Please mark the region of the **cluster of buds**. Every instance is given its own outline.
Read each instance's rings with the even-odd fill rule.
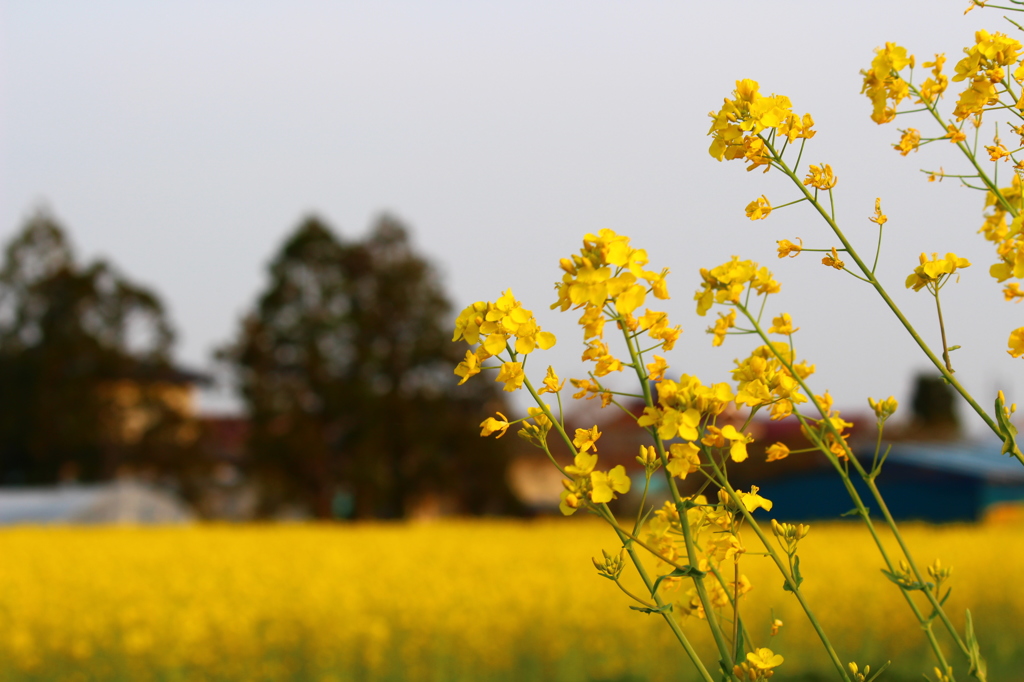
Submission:
[[[649,478],[661,465],[661,461],[654,446],[645,446],[641,445],[639,449],[639,455],[635,458],[639,464],[644,467],[645,473]]]
[[[807,524],[798,524],[780,523],[772,518],[771,523],[774,534],[785,547],[787,554],[793,555],[796,551],[798,543],[809,533],[811,527]]]
[[[871,666],[866,664],[862,672],[856,662],[849,662],[848,668],[855,682],[864,682],[869,679]]]
[[[625,565],[625,550],[621,550],[618,555],[613,555],[602,549],[603,558],[602,562],[592,557],[592,561],[599,574],[603,577],[616,581],[619,577]]]
[[[937,558],[933,564],[927,568],[927,572],[934,582],[934,593],[938,594],[944,582],[948,581],[953,571],[953,567],[949,566],[943,566],[940,559]]]
[[[882,400],[876,400],[872,398],[868,398],[869,405],[875,413],[879,424],[882,424],[894,414],[898,407],[898,403],[894,397],[890,396],[889,398]]]
[[[552,427],[552,423],[543,409],[539,407],[530,407],[526,409],[530,419],[531,417],[534,422],[524,421],[517,435],[533,445],[540,448],[544,448],[547,438],[549,432]]]

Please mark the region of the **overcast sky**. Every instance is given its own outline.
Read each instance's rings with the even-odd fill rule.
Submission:
[[[951,182],[926,183],[920,167],[964,168],[951,145],[935,144],[904,159],[892,150],[897,128],[872,124],[858,73],[883,41],[898,41],[923,60],[946,51],[952,65],[977,28],[1008,30],[997,9],[961,14],[967,0],[835,3],[520,1],[514,2],[260,2],[2,2],[0,9],[0,239],[6,241],[35,209],[46,206],[68,230],[81,258],[105,257],[163,297],[179,335],[176,358],[190,368],[210,368],[212,349],[234,337],[240,319],[266,282],[265,265],[302,217],[315,212],[347,237],[359,237],[380,212],[391,212],[411,227],[416,245],[436,263],[457,309],[477,299],[493,299],[508,286],[560,338],[557,348],[532,361],[538,376],[549,362],[572,376],[583,374],[575,315],[550,312],[558,259],[577,250],[583,234],[608,226],[650,252],[652,268],[671,267],[669,312],[687,330],[669,359],[675,373],[695,373],[706,382],[727,380],[733,358],[749,353],[750,338],[735,336],[713,349],[691,302],[701,267],[712,267],[735,254],[770,264],[784,288],[771,307],[794,315],[799,353],[818,366],[815,388],[831,390],[839,406],[861,409],[867,396],[908,398],[912,375],[928,365],[866,285],[821,265],[812,255],[778,261],[774,241],[802,237],[809,247],[830,247],[836,242],[804,203],[752,224],[743,207],[762,192],[776,205],[796,196],[777,174],[745,173],[740,163],[718,163],[707,155],[709,118],[739,78],[752,78],[814,116],[819,134],[808,145],[806,161],[831,163],[839,179],[836,194],[839,221],[868,255],[877,235],[868,219],[877,195],[890,219],[878,273],[930,343],[939,346],[932,299],[902,288],[921,251],[955,251],[975,263],[942,299],[959,378],[988,406],[998,386],[1018,395],[1024,363],[1005,354],[1008,331],[1024,324],[1024,309],[1004,302],[987,271],[995,256],[978,235],[983,197]],[[203,404],[220,410],[233,405],[226,396],[207,395]],[[923,119],[905,122],[928,131]]]

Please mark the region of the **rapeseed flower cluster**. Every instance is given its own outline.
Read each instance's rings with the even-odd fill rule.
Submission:
[[[488,359],[508,351],[510,359],[500,365],[496,381],[504,383],[504,391],[513,391],[522,387],[525,378],[522,362],[516,361],[517,355],[526,355],[537,349],[547,350],[556,344],[556,338],[552,333],[541,331],[532,312],[523,308],[509,289],[494,302],[476,302],[465,309],[457,316],[453,341],[464,340],[471,345],[479,344],[475,351],[467,351],[465,358],[456,368],[454,373],[461,378],[460,385],[485,368],[482,363]]]
[[[745,79],[737,82],[732,99],[726,98],[720,111],[709,114],[713,121],[709,133],[713,138],[709,151],[710,155],[719,160],[744,159],[750,171],[763,166],[766,173],[774,163],[767,143],[774,138],[783,138],[790,143],[798,139],[811,139],[815,134],[811,114],[798,115],[794,113],[789,98],[781,95],[761,96],[757,81]]]

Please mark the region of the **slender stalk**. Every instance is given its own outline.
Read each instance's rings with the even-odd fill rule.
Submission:
[[[653,583],[641,560],[633,548],[628,534],[620,528],[606,505],[602,503],[599,507],[599,515],[612,526],[626,550],[637,571],[658,608],[662,608],[666,605],[653,587]],[[712,677],[678,623],[670,612],[662,611],[661,615],[666,622],[705,682],[716,682]]]
[[[821,416],[825,428],[833,438],[844,450],[847,459],[869,487],[876,502],[882,510],[887,524],[918,582],[926,582],[918,569],[911,553],[874,482],[874,477],[864,470],[807,384],[795,371],[790,361],[775,349],[761,327],[755,323],[746,307],[737,306],[755,327],[757,333],[800,386]],[[828,447],[818,439],[799,413],[794,413],[801,422],[807,433],[841,476],[850,497],[868,528],[879,551],[891,572],[895,568],[887,553],[870,520],[869,513],[860,496],[852,484],[849,474]],[[906,591],[900,589],[926,634],[937,658],[946,670],[945,658],[931,630],[930,625]],[[930,591],[923,590],[926,597],[940,617],[953,639],[964,654],[969,656],[969,650],[944,612],[940,603]]]
[[[732,670],[734,662],[707,592],[702,575],[692,575],[692,579],[699,599],[704,609],[708,625],[720,654],[723,671],[735,680]],[[688,560],[691,566],[696,566],[696,550],[686,514],[687,505],[682,499],[671,475],[667,469],[668,462],[664,445],[660,437],[654,432],[655,445],[665,473],[676,509],[680,517]],[[634,339],[630,335],[624,325],[620,324],[633,367],[641,385],[645,402],[648,407],[653,407],[654,403],[648,379]]]
[[[795,596],[830,657],[842,680],[850,681],[849,673],[836,652],[818,620],[811,609],[787,565],[781,558],[750,512],[746,508],[738,494],[731,485],[718,465],[709,457],[717,483],[726,491],[730,498],[748,523],[776,565],[790,589]]]
[[[939,287],[936,285],[934,293],[940,330],[942,345],[943,348],[942,355],[947,370],[951,375],[955,371],[951,365],[948,346],[940,302]]]
[[[993,432],[1002,437],[997,423],[976,401],[946,368],[944,364],[935,354],[898,307],[853,247],[835,221],[794,173],[769,145],[771,151],[780,170],[788,176],[811,203],[826,222],[843,245],[847,253],[855,262],[867,281],[871,285],[928,358],[949,384],[962,396]],[[1019,448],[1014,448],[1013,455],[1024,465],[1024,455]],[[982,178],[989,185],[987,178]]]

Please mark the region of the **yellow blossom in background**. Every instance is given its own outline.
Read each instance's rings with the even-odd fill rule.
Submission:
[[[919,87],[921,97],[918,103],[933,102],[938,98],[942,96],[948,86],[949,81],[947,76],[942,73],[942,69],[946,60],[944,54],[936,54],[933,62],[925,62],[921,65],[926,68],[931,68],[932,72],[929,78],[924,81]]]
[[[802,183],[806,186],[810,186],[822,190],[828,190],[836,186],[837,179],[834,175],[830,165],[826,164],[822,166],[810,165],[808,174]]]
[[[482,430],[480,435],[486,437],[498,431],[498,438],[504,435],[509,427],[509,423],[506,416],[499,412],[497,414],[500,419],[496,419],[492,417],[488,418],[480,424]]]
[[[790,453],[789,449],[784,443],[777,442],[767,448],[766,453],[766,461],[770,462],[785,459]]]
[[[712,124],[708,134],[714,138],[708,151],[714,159],[721,160],[742,159],[748,163],[748,171],[763,166],[766,173],[771,167],[770,154],[761,136],[767,134],[773,129],[790,142],[799,139],[809,139],[814,136],[813,119],[807,114],[800,116],[794,113],[789,98],[779,95],[762,96],[757,81],[746,79],[737,81],[733,99],[725,99],[722,108],[717,112],[711,112]]]
[[[781,287],[768,269],[748,260],[742,261],[734,255],[730,261],[709,270],[701,268],[700,273],[703,281],[702,288],[695,293],[694,298],[697,302],[697,313],[703,317],[715,303],[738,303],[744,291],[749,286],[761,294],[777,293]]]
[[[1024,298],[1024,291],[1021,290],[1018,283],[1014,282],[1005,286],[1003,290],[1004,299],[1008,302],[1012,301],[1018,303]]]
[[[799,244],[795,244],[785,239],[777,241],[778,247],[778,257],[783,258],[787,256],[791,257],[795,257],[803,250],[802,239],[798,238]]]
[[[769,500],[757,494],[760,489],[756,486],[751,486],[749,494],[738,490],[736,491],[743,505],[748,512],[752,512],[759,508],[769,511],[772,509],[773,503]]]
[[[470,378],[480,372],[480,360],[476,353],[472,351],[467,351],[464,361],[457,366],[454,373],[461,378],[458,385],[462,385]]]
[[[882,213],[881,208],[881,199],[876,197],[875,206],[875,215],[868,218],[871,222],[877,223],[880,226],[884,225],[888,219],[886,215]]]
[[[792,334],[799,330],[799,328],[793,328],[791,316],[787,313],[783,313],[773,319],[773,325],[769,328],[768,333],[773,333],[787,335]]]
[[[730,458],[736,462],[741,462],[746,460],[748,456],[746,447],[753,439],[750,435],[743,434],[730,424],[728,424],[721,428],[721,435],[730,442]]]
[[[838,270],[843,270],[845,267],[845,263],[838,257],[838,253],[836,247],[832,247],[831,254],[822,258],[821,264],[832,267]]]
[[[713,328],[708,328],[707,332],[715,335],[712,342],[713,346],[719,346],[724,342],[724,338],[729,329],[733,328],[735,324],[736,314],[735,310],[731,310],[726,314],[722,314],[716,322]]]
[[[995,162],[1009,157],[1010,153],[1002,144],[997,141],[993,146],[985,146],[986,151],[990,154],[990,161]]]
[[[896,109],[901,101],[909,95],[909,86],[897,73],[913,62],[913,56],[908,56],[906,49],[888,41],[884,47],[875,49],[875,56],[869,69],[861,72],[864,77],[861,92],[871,100],[873,109],[871,116],[872,120],[879,124],[890,122],[895,118]]]
[[[603,338],[603,329],[605,322],[605,318],[601,308],[593,305],[587,305],[583,315],[579,318],[578,323],[584,330],[584,341],[594,337]]]
[[[457,317],[453,341],[464,340],[471,345],[481,344],[472,357],[469,352],[455,370],[455,374],[462,378],[460,384],[480,372],[479,362],[489,357],[498,355],[506,351],[510,340],[515,339],[514,347],[516,353],[527,354],[538,348],[545,350],[555,345],[556,341],[554,334],[540,330],[531,311],[522,308],[509,289],[495,302],[477,302],[464,309]],[[522,385],[522,379],[504,365],[497,381],[506,381],[505,391],[515,390]]]
[[[594,469],[598,460],[598,455],[595,453],[589,453],[582,451],[575,455],[573,464],[565,466],[565,471],[577,477],[588,477]]]
[[[598,471],[592,472],[590,476],[592,485],[591,500],[595,503],[607,503],[616,497],[616,493],[625,493],[629,491],[631,483],[623,465],[617,465],[606,473]]]
[[[965,50],[966,55],[954,67],[956,74],[952,77],[953,82],[967,81],[967,87],[961,94],[953,113],[957,120],[963,120],[971,116],[979,116],[987,105],[995,104],[998,100],[996,85],[1003,79],[1003,68],[1013,65],[1017,60],[1022,44],[1002,33],[990,33],[982,29],[975,33],[975,45]]]
[[[663,378],[665,372],[668,368],[668,365],[666,361],[663,357],[655,355],[654,357],[654,362],[647,364],[646,368],[648,372],[648,379],[651,381],[656,381]]]
[[[577,428],[575,432],[575,436],[573,440],[573,445],[582,453],[589,451],[592,447],[596,452],[596,441],[603,435],[598,430],[596,425],[589,429],[583,429]]]
[[[772,208],[765,195],[762,196],[749,203],[746,207],[745,211],[748,218],[752,220],[765,219],[772,212]]]
[[[780,655],[773,653],[771,649],[765,648],[759,648],[755,652],[746,654],[747,661],[760,670],[769,670],[780,665],[784,662],[784,658]]]
[[[517,390],[521,388],[525,379],[525,375],[523,371],[521,362],[505,362],[502,365],[498,375],[496,381],[505,383],[503,390],[509,392]]]
[[[964,142],[966,139],[966,134],[952,124],[948,124],[946,137],[950,139],[951,143],[955,143]]]
[[[192,524],[176,527],[8,527],[0,531],[5,560],[0,568],[0,632],[0,675],[11,682],[77,680],[84,671],[101,680],[198,680],[224,682],[257,678],[267,682],[369,680],[412,682],[557,679],[671,682],[684,676],[678,642],[663,621],[627,609],[632,602],[610,582],[596,577],[590,558],[599,547],[613,547],[615,534],[597,521],[445,519],[429,523]],[[802,587],[836,649],[860,660],[865,642],[873,646],[871,659],[894,664],[881,679],[920,679],[920,662],[930,654],[911,613],[893,609],[894,586],[860,568],[875,549],[867,532],[846,522],[816,525],[814,541],[801,546],[801,564],[808,577]],[[1019,523],[905,525],[905,540],[921,554],[956,566],[956,583],[946,608],[958,614],[970,606],[989,665],[989,680],[1013,680],[1020,666],[1018,629],[1006,625],[1024,620],[1024,600],[1013,586],[1024,559],[1024,528]],[[835,668],[818,652],[819,640],[769,561],[750,557],[741,568],[755,588],[744,596],[744,623],[757,638],[751,648],[767,643],[787,659],[773,679],[835,679]],[[686,632],[700,652],[714,652],[712,637],[695,626]],[[775,619],[786,622],[779,640],[766,641]],[[535,672],[572,666],[571,679]],[[669,593],[672,602],[691,602],[685,588]],[[622,572],[627,588],[641,590],[639,579]],[[653,575],[671,570],[644,558]],[[761,547],[744,534],[752,552]],[[297,557],[308,570],[294,570]]]
[[[918,150],[920,143],[920,133],[917,129],[909,128],[904,131],[899,143],[892,146],[903,156],[907,156],[912,151]]]
[[[941,286],[942,282],[959,269],[965,268],[971,265],[967,259],[958,257],[953,253],[947,253],[944,258],[939,258],[937,253],[933,253],[930,259],[926,254],[922,253],[919,258],[920,264],[906,280],[906,287],[918,291],[927,286]]]
[[[545,377],[543,381],[543,387],[538,392],[539,395],[546,392],[557,393],[565,386],[565,380],[560,380],[555,372],[553,367],[549,366]]]
[[[620,314],[629,314],[642,305],[649,285],[656,298],[668,298],[666,283],[667,269],[657,272],[644,269],[648,259],[646,251],[629,247],[629,238],[608,229],[601,229],[597,235],[586,234],[580,254],[560,260],[560,266],[565,274],[555,287],[559,298],[550,306],[565,311],[572,307],[590,306],[597,309],[597,314],[587,311],[580,323],[587,326],[587,338],[600,335],[600,327],[595,319],[586,316],[599,314],[605,303],[611,299]],[[647,281],[647,286],[641,284],[640,280]]]
[[[697,472],[700,468],[700,450],[695,444],[689,442],[685,443],[674,443],[669,446],[669,460],[667,465],[667,469],[670,474],[681,479],[685,479],[687,475]]]
[[[1008,342],[1009,350],[1007,351],[1012,357],[1017,358],[1024,355],[1024,326],[1011,332]]]

